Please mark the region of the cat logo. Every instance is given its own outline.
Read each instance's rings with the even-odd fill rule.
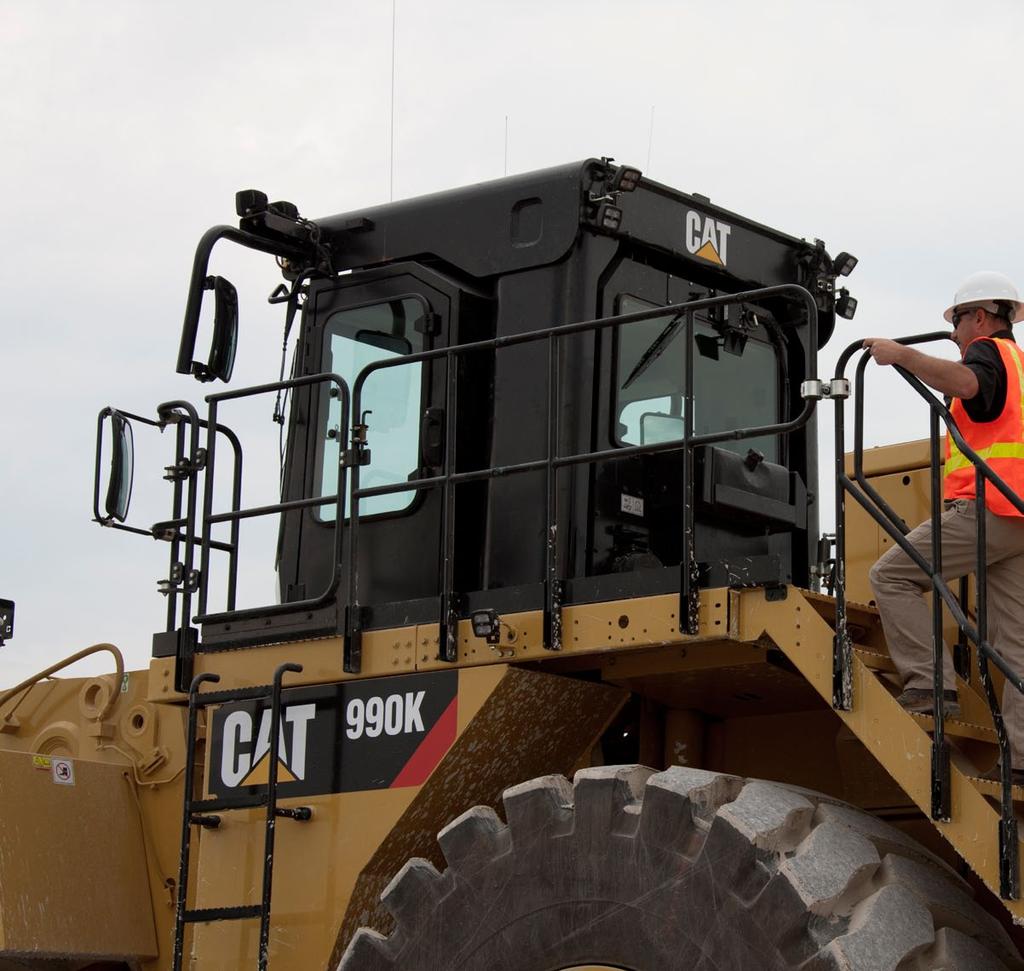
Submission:
[[[685,225],[685,244],[689,253],[718,265],[725,266],[727,262],[727,242],[732,229],[729,225],[693,210],[686,212]]]
[[[448,752],[458,733],[458,672],[446,670],[339,683],[288,688],[283,692],[278,737],[277,779],[282,797],[420,786]],[[270,774],[271,712],[267,701],[245,700],[220,705],[214,712],[208,738],[210,743],[208,789],[211,797],[257,798],[259,789],[267,786]]]
[[[255,717],[248,710],[234,710],[224,719],[221,765],[221,778],[227,787],[267,784],[269,777],[268,755],[270,747],[270,709],[263,709],[254,738]],[[306,769],[307,725],[316,715],[316,704],[289,705],[283,709],[279,735],[279,758],[278,777],[280,782],[290,782],[305,779]]]

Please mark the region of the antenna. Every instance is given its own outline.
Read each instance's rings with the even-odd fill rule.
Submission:
[[[653,139],[653,137],[655,106],[652,104],[650,111],[649,138],[648,143],[647,164],[644,172],[648,175],[650,174],[651,158]]]
[[[504,159],[504,175],[508,176],[509,141],[509,116],[505,115],[505,136]]]
[[[391,55],[391,79],[390,102],[390,170],[389,198],[392,202],[394,198],[394,166],[395,144],[395,70],[396,26],[396,6],[397,0],[392,0],[392,32]]]

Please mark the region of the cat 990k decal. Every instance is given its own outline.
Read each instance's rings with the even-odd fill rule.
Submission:
[[[456,739],[458,672],[437,672],[284,690],[282,694],[278,774],[279,798],[417,785],[423,782]],[[225,704],[214,712],[211,729],[209,792],[213,796],[256,794],[269,776],[270,719],[269,701]]]

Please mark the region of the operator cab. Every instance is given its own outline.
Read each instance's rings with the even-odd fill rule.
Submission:
[[[162,406],[157,421],[179,426],[174,516],[153,530],[172,543],[171,599],[180,609],[154,641],[155,653],[177,655],[182,679],[192,652],[344,633],[348,669],[357,671],[363,630],[438,623],[441,660],[455,660],[454,626],[470,616],[543,609],[547,646],[559,649],[561,605],[678,592],[682,625],[699,586],[809,584],[819,536],[807,485],[817,474],[812,406],[800,393],[840,313],[856,303],[834,285],[838,270],[821,242],[796,239],[648,179],[605,158],[592,160],[314,221],[256,192],[239,193],[240,228],[215,227],[200,242],[193,275],[177,370],[226,382],[237,338],[237,298],[227,282],[205,276],[209,252],[223,238],[276,255],[287,281],[276,294],[296,332],[293,377],[256,388],[213,392],[205,418],[176,402]],[[224,454],[242,456],[221,416],[234,398],[284,389],[291,395],[280,503],[258,510],[230,509],[198,508],[199,479],[231,474]],[[233,540],[215,543],[211,528],[256,514],[279,516],[278,562],[279,604],[235,604]],[[217,304],[213,349],[204,363],[194,361],[199,307],[210,290]],[[120,463],[115,453],[106,516],[100,510],[100,461],[97,465],[97,520],[124,528],[124,514],[111,493]],[[232,559],[227,592],[208,590],[208,560],[217,551]]]

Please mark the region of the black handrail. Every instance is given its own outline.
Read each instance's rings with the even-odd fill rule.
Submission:
[[[836,550],[837,568],[833,706],[844,711],[852,708],[852,646],[846,622],[845,573],[845,496],[848,492],[914,563],[929,577],[933,590],[933,721],[931,818],[948,821],[950,814],[949,750],[944,731],[942,604],[946,604],[963,637],[977,647],[979,672],[997,736],[1001,771],[1000,868],[1000,893],[1006,900],[1019,897],[1019,844],[1012,797],[1012,758],[1005,724],[990,676],[989,661],[999,669],[1016,691],[1024,693],[1024,680],[995,650],[987,639],[987,599],[986,489],[989,482],[1024,516],[1024,499],[1017,495],[964,440],[949,410],[918,378],[900,366],[894,367],[928,405],[930,417],[930,463],[932,550],[931,563],[906,540],[907,525],[869,484],[863,470],[863,406],[864,372],[871,355],[865,351],[857,365],[855,393],[854,480],[846,474],[844,412],[842,400],[836,400]],[[975,469],[977,524],[976,564],[977,590],[977,626],[972,624],[966,612],[966,584],[961,582],[959,600],[942,577],[941,518],[942,506],[940,436],[940,421],[945,424],[948,435]],[[948,339],[946,331],[901,338],[898,343],[908,345]],[[837,363],[836,378],[842,380],[846,364],[863,344],[859,341],[847,347]]]
[[[193,592],[202,586],[193,569],[196,540],[195,519],[198,500],[197,476],[206,461],[199,444],[199,433],[202,429],[226,437],[233,453],[232,493],[234,508],[240,504],[242,455],[240,442],[232,430],[223,424],[214,428],[200,418],[194,406],[185,400],[173,400],[157,405],[157,419],[105,407],[98,414],[93,503],[94,519],[101,525],[170,542],[168,581],[161,581],[161,587],[168,597],[166,630],[171,633],[178,624],[182,630],[191,627],[191,601]],[[103,422],[113,414],[162,430],[171,425],[176,427],[173,464],[167,468],[167,477],[173,484],[170,519],[155,523],[148,529],[130,526],[101,515],[99,507],[102,472]],[[228,542],[211,541],[211,548],[229,553],[228,606],[233,608],[237,583],[238,526],[233,524]],[[186,552],[179,560],[182,544]]]
[[[679,627],[683,633],[695,633],[697,602],[696,564],[693,560],[693,451],[700,446],[795,431],[807,423],[814,411],[817,398],[807,397],[799,414],[792,419],[763,426],[694,435],[692,426],[693,400],[692,344],[693,316],[696,311],[784,295],[802,301],[806,310],[805,376],[812,377],[817,374],[817,308],[813,296],[798,284],[785,284],[620,315],[550,327],[530,332],[438,348],[373,362],[362,369],[352,385],[352,448],[357,454],[365,450],[367,426],[363,420],[362,398],[365,382],[376,371],[445,358],[448,374],[446,401],[449,429],[443,473],[427,478],[364,489],[359,486],[359,459],[352,462],[349,483],[349,565],[344,667],[346,671],[359,671],[363,609],[359,601],[358,576],[359,500],[369,497],[441,487],[445,534],[442,538],[439,659],[454,662],[458,596],[454,590],[454,548],[451,542],[455,485],[540,470],[546,471],[545,647],[556,650],[560,648],[562,578],[557,575],[558,531],[554,478],[558,468],[657,452],[682,451],[684,464],[683,547],[681,562]],[[685,317],[687,347],[684,398],[684,435],[680,440],[625,447],[616,447],[565,456],[557,455],[559,419],[557,390],[560,376],[558,342],[561,338],[674,314]],[[455,361],[461,355],[540,341],[548,342],[548,402],[546,452],[544,459],[457,473],[454,458]]]
[[[215,435],[218,407],[221,402],[294,388],[329,382],[337,386],[340,403],[339,457],[345,456],[345,440],[349,419],[349,391],[345,380],[335,373],[323,373],[208,395],[206,474],[201,532],[199,613],[194,619],[196,623],[215,623],[229,620],[235,621],[312,609],[323,606],[333,598],[341,579],[343,506],[345,493],[345,462],[340,461],[338,488],[334,495],[286,501],[245,509],[240,508],[240,482],[236,482],[231,511],[213,513],[215,462]],[[237,553],[237,532],[239,522],[244,519],[287,512],[293,510],[326,505],[334,502],[336,512],[334,570],[325,590],[318,596],[300,601],[236,610],[234,605],[235,589],[233,574],[229,587],[228,610],[216,613],[207,612],[210,551],[218,547],[211,537],[212,525],[229,521],[232,526],[232,549]]]

